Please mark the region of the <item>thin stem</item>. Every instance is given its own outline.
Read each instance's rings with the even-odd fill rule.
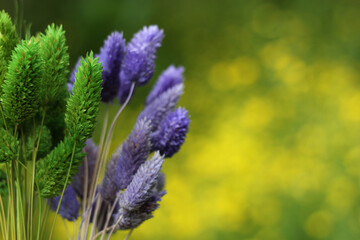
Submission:
[[[123,216],[121,215],[117,222],[113,225],[107,228],[105,228],[101,231],[96,234],[93,239],[95,239],[99,236],[105,232],[105,234],[107,230],[108,231],[114,228],[121,220]]]
[[[131,235],[134,230],[135,229],[131,229],[127,235],[124,240],[128,240],[129,239]]]
[[[105,229],[107,228],[111,218],[111,216],[116,206],[116,204],[120,196],[120,193],[118,193],[116,198],[113,204],[112,205],[111,210],[108,212],[106,222],[104,226],[104,230]],[[106,234],[105,230],[104,233],[102,235],[100,240],[104,240],[103,239],[105,236],[105,232]]]
[[[41,239],[40,238],[41,229],[41,225],[42,209],[42,200],[39,196],[38,200],[39,206],[38,221],[38,227],[37,236],[37,240]]]
[[[121,113],[126,106],[130,100],[134,90],[135,86],[135,82],[133,82],[130,89],[129,94],[126,100],[119,110],[114,118],[110,127],[108,131],[107,138],[105,142],[105,146],[107,146],[110,139],[109,134],[110,136],[109,132],[110,134],[113,130],[117,120],[119,117]]]
[[[72,165],[74,157],[75,150],[76,146],[76,140],[73,147],[73,149],[71,159],[69,167],[66,178],[65,182],[60,199],[59,203],[58,204],[56,212],[52,226],[50,233],[49,239],[51,239],[52,234],[56,221],[57,215],[59,211],[63,197],[65,190],[67,186],[67,182],[68,182]]]
[[[98,216],[99,210],[102,204],[103,199],[102,201],[101,195],[100,194],[99,199],[96,203],[96,205],[93,218],[93,224],[91,229],[90,238],[91,240],[92,238],[95,233],[97,225]]]
[[[1,194],[0,196],[0,204],[2,219],[1,218],[2,225],[1,223],[2,227],[3,237],[5,239],[7,239],[8,234],[7,233],[6,219],[5,214],[2,198]]]
[[[85,221],[87,217],[89,212],[90,212],[92,206],[95,202],[97,200],[98,194],[96,194],[94,199],[86,210],[83,214],[82,219],[80,223],[78,235],[78,238],[76,239],[80,239],[81,234],[80,236],[80,234],[82,226]],[[87,237],[83,238],[86,239],[87,239]]]
[[[110,106],[106,105],[105,117],[104,119],[101,136],[99,147],[93,175],[91,181],[91,185],[89,190],[88,190],[90,194],[89,202],[93,202],[95,197],[95,189],[97,181],[97,176],[99,173],[98,169],[100,165],[100,158],[103,150],[103,146],[107,127],[109,114],[109,107]],[[89,228],[90,220],[90,216],[86,218],[84,231],[83,235],[85,235],[85,240],[87,237],[87,229]],[[90,205],[89,204],[88,208],[92,206]]]
[[[108,237],[107,240],[109,240],[117,225],[119,224],[123,217],[123,215],[121,215],[115,224],[111,226],[111,230],[109,234],[108,233]]]

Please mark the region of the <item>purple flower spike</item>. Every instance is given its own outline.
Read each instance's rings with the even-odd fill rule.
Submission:
[[[125,58],[120,73],[120,77],[121,85],[119,93],[119,98],[120,102],[124,102],[128,96],[132,82],[135,82],[138,87],[145,84],[150,80],[153,75],[155,66],[156,51],[161,45],[162,40],[164,36],[163,31],[154,25],[154,26],[145,27],[135,35],[127,47]]]
[[[65,190],[59,210],[59,214],[64,218],[70,221],[74,221],[78,218],[79,214],[80,205],[76,197],[76,194],[73,188],[69,185]],[[56,212],[60,199],[61,196],[56,196],[51,200],[51,204],[50,206],[51,210]]]
[[[150,137],[151,131],[150,120],[143,119],[137,122],[133,130],[123,144],[120,153],[110,160],[107,166],[107,170],[105,173],[104,179],[101,185],[100,191],[102,196],[105,200],[110,201],[115,200],[116,194],[120,189],[124,189],[128,186],[141,164],[143,164],[147,159],[151,149]]]
[[[96,161],[98,153],[98,146],[93,143],[92,139],[88,139],[86,142],[86,147],[85,145],[84,150],[87,154],[87,155],[84,159],[83,163],[79,166],[79,169],[77,173],[73,178],[73,182],[71,184],[73,188],[77,194],[80,198],[83,198],[85,193],[85,182],[87,182],[87,195],[89,194],[90,190],[91,183],[93,176],[96,163]],[[85,166],[87,166],[87,172],[85,167]],[[86,173],[87,175],[87,180],[86,177]]]
[[[159,125],[162,121],[170,112],[174,110],[182,93],[183,93],[183,85],[182,83],[174,86],[163,93],[148,105],[145,108],[138,116],[138,120],[142,119],[145,117],[151,120],[151,123],[152,131],[156,131],[158,129]]]
[[[183,108],[178,108],[177,110],[169,114],[161,123],[157,131],[152,134],[151,143],[152,141],[152,151],[159,150],[161,154],[164,154],[167,158],[178,152],[181,146],[184,142],[190,121],[188,116],[188,112]]]
[[[70,83],[67,84],[68,88],[68,90],[71,94],[72,93],[72,89],[75,82],[75,76],[77,72],[77,68],[80,66],[80,62],[81,58],[80,57],[77,61],[77,62],[71,74],[70,79]]]
[[[183,76],[184,68],[180,66],[176,68],[176,67],[172,65],[166,69],[159,77],[151,92],[149,94],[146,101],[146,105],[148,105],[155,99],[163,93],[172,87],[183,82]]]
[[[161,199],[167,192],[158,186],[162,185],[158,182],[163,182],[164,178],[162,178],[163,174],[160,173],[158,176],[157,182],[153,188],[151,189],[151,193],[146,201],[137,209],[133,210],[129,210],[125,208],[119,208],[116,213],[112,215],[113,222],[117,222],[117,221],[121,216],[121,219],[116,229],[125,230],[132,229],[137,227],[144,221],[153,217],[153,213],[159,206],[158,202],[162,200]]]
[[[107,168],[102,182],[100,186],[100,192],[103,199],[110,203],[115,199],[118,189],[115,178],[116,172],[115,174],[117,162],[120,154],[120,150],[118,149],[111,157],[107,165]]]
[[[151,149],[150,135],[151,133],[151,126],[150,121],[146,119],[143,119],[137,122],[133,130],[129,136],[125,141],[122,146],[122,150],[119,157],[116,168],[116,182],[119,190],[124,189],[129,185],[138,169],[147,159]]]
[[[155,185],[157,183],[157,179],[163,163],[165,158],[158,153],[160,152],[155,152],[155,154],[152,158],[141,165],[136,173],[133,178],[131,182],[124,192],[120,196],[119,201],[120,207],[132,211],[140,208],[153,194],[152,189]]]
[[[109,102],[113,100],[113,98],[117,96],[120,85],[119,73],[124,56],[125,50],[125,41],[122,33],[117,32],[113,32],[104,42],[104,46],[100,49],[99,60],[102,63],[103,69],[102,77],[103,75],[103,81],[102,85],[103,89],[101,94],[103,102]]]

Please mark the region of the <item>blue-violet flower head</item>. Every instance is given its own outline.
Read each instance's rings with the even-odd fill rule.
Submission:
[[[184,142],[189,125],[190,121],[187,110],[183,108],[179,107],[178,109],[168,115],[161,123],[157,131],[152,133],[152,139],[151,137],[152,146],[152,150],[159,150],[161,154],[164,154],[167,158],[178,152],[181,146]]]
[[[175,65],[170,65],[166,70],[162,72],[152,90],[149,94],[146,101],[146,105],[150,104],[151,102],[163,93],[172,87],[183,82],[183,75],[184,69],[182,66],[178,67],[173,66]]]
[[[74,221],[78,218],[79,214],[80,205],[76,197],[76,194],[73,188],[72,188],[70,184],[65,190],[64,193],[60,207],[58,213],[64,218],[70,221]],[[52,211],[56,211],[59,203],[60,201],[61,195],[54,197],[51,201],[50,207]]]
[[[100,54],[96,56],[98,56],[101,63],[102,63],[103,71],[102,75],[103,79],[102,86],[103,88],[101,94],[103,102],[109,102],[113,100],[113,98],[117,96],[120,85],[119,73],[120,71],[125,52],[125,39],[123,38],[123,34],[115,31],[106,38],[104,45],[100,50]]]
[[[150,103],[150,104],[145,107],[143,111],[139,114],[138,119],[138,120],[142,119],[146,117],[147,119],[151,120],[151,129],[152,131],[156,131],[158,129],[159,125],[162,121],[170,112],[174,110],[177,104],[179,99],[183,92],[183,83],[180,83],[169,89],[163,93]]]
[[[153,195],[152,188],[156,185],[158,176],[162,166],[164,159],[159,153],[160,152],[155,152],[154,156],[149,160],[142,164],[134,176],[131,182],[123,193],[121,193],[119,200],[120,207],[124,208],[128,210],[134,210],[138,209]]]
[[[127,46],[126,52],[122,67],[120,73],[120,78],[121,84],[119,94],[119,98],[120,102],[124,102],[128,96],[132,82],[135,82],[138,87],[145,84],[150,80],[153,75],[155,66],[156,51],[161,45],[162,40],[164,36],[163,30],[159,29],[157,25],[152,25],[154,26],[145,27],[140,31],[134,35],[134,36]]]

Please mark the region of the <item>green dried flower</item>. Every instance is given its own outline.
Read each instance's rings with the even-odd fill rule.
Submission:
[[[43,61],[39,53],[39,45],[32,37],[30,40],[24,41],[16,47],[12,55],[12,59],[9,63],[8,70],[3,86],[2,104],[6,118],[8,118],[12,124],[20,124],[26,119],[35,115],[39,108],[40,92],[40,83],[43,76]]]
[[[3,50],[2,55],[7,63],[10,59],[12,50],[14,49],[16,45],[19,41],[16,31],[15,27],[12,22],[10,16],[3,10],[4,11],[0,11],[0,46],[2,46]]]
[[[8,162],[16,158],[18,153],[18,144],[19,144],[17,139],[7,131],[3,128],[0,128],[0,163],[7,162]]]

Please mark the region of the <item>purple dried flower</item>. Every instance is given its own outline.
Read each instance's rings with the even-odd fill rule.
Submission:
[[[70,83],[67,84],[68,90],[71,94],[72,93],[72,89],[75,82],[75,76],[77,72],[77,70],[80,65],[81,58],[80,57],[77,61],[73,70],[70,77]]]
[[[180,66],[176,68],[175,66],[171,65],[160,75],[157,81],[152,90],[149,94],[146,101],[146,105],[150,104],[150,103],[164,92],[171,88],[172,87],[183,82],[183,76],[184,68]]]
[[[159,125],[164,118],[168,115],[168,113],[174,110],[182,93],[183,93],[183,83],[174,86],[163,93],[149,104],[145,108],[138,116],[138,120],[142,119],[146,117],[146,118],[151,120],[151,125],[152,131],[156,131],[159,126]]]
[[[154,151],[159,149],[160,153],[165,155],[165,157],[170,157],[177,152],[178,152],[182,144],[184,143],[189,124],[190,122],[187,110],[183,108],[179,107],[177,110],[169,114],[160,124],[158,130],[151,134],[152,150]]]
[[[117,229],[125,230],[135,228],[139,226],[144,221],[153,217],[152,213],[159,207],[158,203],[161,199],[166,193],[166,191],[158,188],[157,186],[162,184],[156,183],[154,187],[150,190],[151,192],[148,199],[137,209],[133,210],[129,210],[125,208],[119,208],[118,211],[113,214],[113,223],[121,217],[119,224],[117,225]],[[164,179],[161,180],[161,176],[164,174],[159,174],[157,181],[163,181]]]
[[[65,190],[64,193],[60,207],[58,213],[64,218],[70,221],[74,221],[78,218],[79,214],[80,205],[76,197],[76,194],[73,188],[69,185]],[[60,197],[62,196],[55,196],[51,201],[51,202],[50,206],[51,210],[56,211],[59,203],[60,201]]]
[[[120,208],[118,212],[113,215],[113,222],[114,222],[121,217],[121,219],[118,225],[117,224],[117,229],[122,230],[127,230],[135,228],[145,221],[153,217],[153,216],[152,212],[157,209],[159,205],[157,202],[161,200],[161,198],[152,197],[139,209],[134,211],[130,211],[126,209],[122,208]],[[165,195],[166,191],[163,191],[163,195]]]
[[[118,189],[115,178],[116,172],[115,174],[116,169],[116,165],[119,158],[120,152],[121,149],[118,149],[111,157],[111,158],[107,164],[107,168],[102,182],[99,188],[100,189],[100,193],[103,199],[107,201],[107,202],[111,202],[115,199]]]
[[[142,30],[135,34],[131,41],[128,45],[120,74],[120,78],[121,84],[119,94],[119,98],[120,102],[124,102],[129,94],[130,88],[132,82],[136,82],[136,85],[139,86],[146,84],[150,80],[153,75],[155,64],[156,51],[161,45],[162,40],[164,36],[163,31],[158,28],[155,24],[154,26],[144,27]]]
[[[137,170],[146,160],[151,150],[150,135],[151,132],[150,121],[145,119],[143,119],[137,122],[133,130],[123,144],[120,153],[117,158],[113,158],[109,162],[105,174],[104,179],[101,185],[100,191],[103,198],[108,201],[115,199],[117,191],[124,189],[128,186]]]
[[[163,156],[160,155],[159,152],[155,152],[154,156],[149,160],[142,164],[134,176],[131,182],[127,187],[125,191],[120,195],[119,201],[120,207],[124,208],[131,211],[138,209],[153,195],[152,188],[156,185],[160,170],[164,160]]]
[[[82,198],[84,197],[85,186],[85,182],[87,182],[87,196],[90,192],[90,188],[95,168],[97,156],[98,154],[98,146],[93,143],[92,139],[88,139],[85,146],[83,151],[87,153],[87,155],[84,159],[83,163],[79,166],[79,169],[77,173],[73,178],[73,182],[71,184],[73,188],[79,197]],[[87,166],[87,175],[85,170],[86,170],[85,166]],[[86,177],[87,176],[87,180],[85,179]]]
[[[142,119],[136,123],[134,129],[124,143],[123,142],[122,150],[119,157],[116,168],[116,177],[115,177],[118,188],[118,190],[125,189],[129,185],[138,169],[147,159],[151,149],[150,135],[151,133],[151,126],[150,121],[146,119]]]
[[[100,49],[99,60],[102,63],[103,71],[102,75],[103,79],[102,85],[103,89],[101,93],[103,103],[104,102],[108,102],[112,101],[115,96],[117,96],[120,85],[119,73],[124,56],[125,50],[125,41],[122,33],[117,32],[113,32],[104,42],[104,46]]]

